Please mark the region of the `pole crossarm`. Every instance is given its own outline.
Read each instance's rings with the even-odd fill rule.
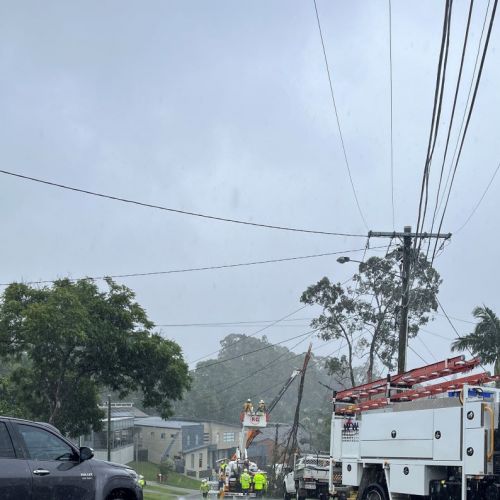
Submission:
[[[389,238],[407,237],[418,238],[422,238],[424,239],[429,238],[450,239],[453,233],[431,233],[423,232],[419,233],[411,232],[401,232],[391,231],[387,232],[381,231],[368,231],[368,238],[380,237]]]

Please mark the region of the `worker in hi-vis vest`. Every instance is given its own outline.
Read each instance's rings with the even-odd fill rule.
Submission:
[[[263,474],[260,470],[253,476],[254,490],[255,492],[257,497],[262,497],[265,490],[266,490],[267,486],[267,480],[265,474]]]
[[[252,479],[246,468],[240,476],[240,481],[242,492],[244,495],[248,495]]]

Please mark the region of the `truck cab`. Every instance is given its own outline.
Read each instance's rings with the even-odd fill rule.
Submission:
[[[93,459],[93,450],[86,447],[79,448],[60,434],[58,430],[48,424],[0,416],[0,499],[6,500],[143,500],[143,493],[139,481],[139,475],[132,469],[126,466]]]

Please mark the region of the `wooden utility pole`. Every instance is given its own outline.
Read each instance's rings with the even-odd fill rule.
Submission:
[[[107,402],[107,460],[111,462],[111,395],[108,395]]]
[[[398,374],[406,372],[406,360],[408,337],[408,319],[410,291],[410,277],[412,260],[411,257],[412,238],[425,238],[448,239],[452,236],[451,233],[411,233],[411,226],[404,226],[404,232],[381,232],[369,231],[368,238],[376,237],[391,238],[402,238],[403,242],[402,283],[401,313],[399,326],[398,355]]]

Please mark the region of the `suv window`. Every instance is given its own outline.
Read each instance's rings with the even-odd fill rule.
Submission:
[[[57,460],[66,461],[71,460],[74,456],[74,452],[72,448],[61,439],[46,430],[33,426],[22,424],[18,424],[18,429],[24,440],[30,458],[40,460]]]
[[[0,458],[15,458],[15,453],[11,439],[5,423],[0,421]]]

